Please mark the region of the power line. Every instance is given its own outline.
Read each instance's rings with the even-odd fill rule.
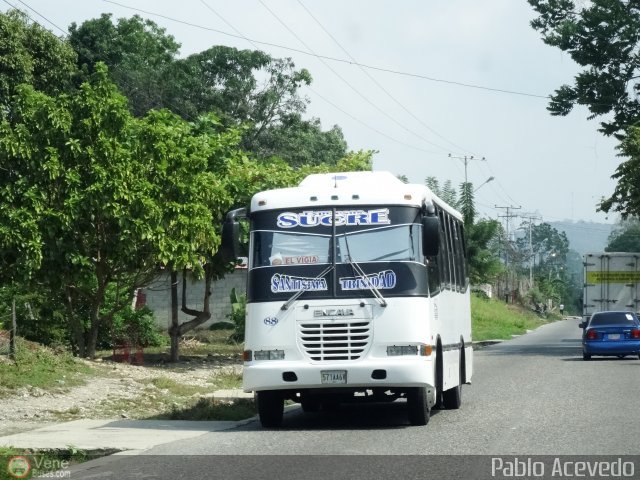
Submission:
[[[341,75],[322,58],[318,57],[321,62],[337,77],[357,95],[366,102],[387,118],[406,131],[427,143],[441,149],[446,150],[446,148],[431,141],[407,127],[392,116],[364,95],[347,80]],[[266,10],[310,52],[314,54],[313,49],[282,20],[272,9],[267,6],[263,0],[258,0]]]
[[[394,102],[399,106],[414,119],[424,127],[440,138],[456,148],[467,151],[469,151],[449,140],[424,122],[417,116],[407,108],[399,101],[383,86],[362,66],[357,61],[327,29],[323,25],[304,4],[301,0],[297,0],[298,3],[345,54],[349,57],[370,80],[377,86]]]
[[[367,128],[384,137],[394,142],[413,149],[426,153],[438,155],[444,155],[443,153],[430,151],[424,149],[404,142],[393,137],[369,125],[363,121],[351,114],[346,111],[325,97],[320,94],[316,91],[309,87],[308,87],[311,91],[314,94],[330,105],[343,113],[355,121],[361,124]]]
[[[58,26],[46,17],[36,10],[21,0],[17,0],[19,2],[30,10],[41,18],[43,18],[52,25],[56,28],[62,32],[62,34],[66,36],[69,33],[65,30],[64,30]],[[10,5],[17,10],[17,8],[12,5],[6,0],[4,0],[4,2]],[[32,22],[33,21],[36,22],[30,17]]]
[[[544,99],[550,99],[550,96],[484,86],[457,81],[438,78],[425,75],[376,66],[360,63],[345,59],[325,55],[317,54],[307,51],[269,42],[260,41],[209,27],[178,19],[161,14],[121,4],[112,0],[103,0],[104,2],[119,6],[119,7],[158,17],[177,23],[235,38],[241,39],[253,42],[257,44],[270,46],[314,57],[347,64],[354,65],[373,70],[399,75],[427,80],[429,81],[488,91],[513,95]]]
[[[334,108],[346,115],[353,120],[357,122],[381,136],[406,147],[431,154],[440,155],[443,153],[430,151],[424,149],[407,143],[397,139],[373,127],[357,117],[353,115],[325,97],[309,86],[307,88],[315,95],[322,100]],[[228,21],[218,12],[205,2],[205,0],[201,0],[201,3],[231,28],[242,38],[253,45],[255,48],[259,48],[254,41],[243,35],[241,31]]]

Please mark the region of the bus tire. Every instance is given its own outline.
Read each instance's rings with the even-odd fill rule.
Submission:
[[[460,357],[459,370],[460,372],[458,385],[455,387],[450,389],[443,392],[442,399],[444,408],[449,409],[459,409],[461,405],[462,399],[462,385],[464,373],[463,365],[464,357],[461,353]]]
[[[283,420],[284,402],[284,398],[281,392],[277,391],[259,391],[257,394],[257,404],[260,421],[263,427],[268,428],[276,428],[280,426]]]
[[[408,418],[411,425],[420,426],[426,425],[429,421],[430,415],[430,410],[427,401],[427,396],[426,387],[413,387],[407,394],[407,408]]]

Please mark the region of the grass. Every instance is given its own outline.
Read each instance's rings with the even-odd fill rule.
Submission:
[[[231,341],[230,337],[233,332],[233,329],[220,329],[216,330],[195,330],[186,335],[180,344],[180,356],[200,356],[204,355],[223,356],[242,356],[243,344]],[[156,347],[146,347],[144,350],[145,354],[163,354],[169,352],[169,347],[164,345]],[[111,355],[111,351],[101,351],[99,356],[107,356]],[[169,344],[168,335],[166,344]]]
[[[509,304],[493,299],[486,299],[472,294],[471,299],[472,325],[472,337],[474,341],[478,341],[496,339],[510,339],[514,335],[524,334],[528,330],[534,329],[548,322],[548,319],[542,318],[518,305]]]
[[[158,417],[173,420],[219,420],[236,421],[241,420],[255,416],[257,412],[255,404],[252,400],[238,400],[231,402],[219,402],[211,398],[200,398],[195,403],[182,407],[173,407],[170,413],[165,416]]]
[[[0,362],[0,397],[3,391],[14,390],[23,387],[34,387],[46,389],[53,387],[67,387],[82,384],[87,375],[93,372],[91,367],[77,360],[67,351],[50,349],[41,345],[18,338],[16,349],[15,361],[6,361]]]

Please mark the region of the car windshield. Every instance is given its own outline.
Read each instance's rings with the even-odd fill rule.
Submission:
[[[605,312],[593,315],[589,323],[589,327],[597,326],[618,325],[627,325],[632,326],[637,324],[637,319],[634,314],[627,312]]]

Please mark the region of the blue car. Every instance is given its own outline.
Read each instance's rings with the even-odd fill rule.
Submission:
[[[635,313],[623,311],[606,311],[594,313],[588,322],[582,322],[579,326],[584,329],[582,338],[583,360],[590,360],[592,355],[607,356],[616,356],[623,358],[628,355],[637,355],[640,359],[640,321]]]

